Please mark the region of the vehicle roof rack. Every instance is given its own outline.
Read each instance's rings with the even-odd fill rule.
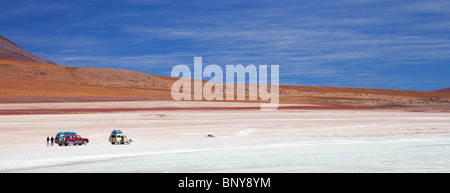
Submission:
[[[119,134],[124,133],[120,130],[114,130],[110,133]]]

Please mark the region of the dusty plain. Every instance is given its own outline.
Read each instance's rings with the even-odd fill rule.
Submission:
[[[242,103],[175,101],[126,101],[122,102],[47,103],[26,103],[0,104],[1,110],[22,109],[90,109],[116,109],[109,111],[0,115],[0,172],[396,172],[395,167],[377,171],[374,165],[393,166],[392,162],[404,163],[402,172],[450,172],[450,166],[446,157],[438,157],[450,150],[450,112],[422,112],[393,109],[302,109],[300,104],[292,108],[283,108],[269,112],[258,110],[258,103]],[[75,131],[83,137],[89,138],[90,142],[85,146],[47,146],[46,141],[47,136],[55,136],[58,131]],[[108,142],[109,133],[114,129],[122,130],[135,141],[129,145],[113,145]],[[342,152],[357,151],[362,155],[370,155],[375,157],[361,156],[345,161]],[[411,151],[418,147],[435,147],[436,153],[430,154],[429,150],[411,154]],[[387,155],[381,153],[400,147],[405,143],[411,143],[408,147]],[[364,162],[372,162],[367,166],[362,166],[359,171],[352,167]],[[301,167],[315,162],[323,167]],[[296,160],[279,161],[281,158],[291,158]],[[254,107],[246,109],[240,109],[236,107]],[[136,108],[122,111],[117,109]],[[198,107],[210,107],[205,110]],[[409,165],[407,161],[416,161]],[[434,159],[433,164],[427,159]],[[394,159],[386,163],[386,159]],[[359,153],[348,154],[354,156]],[[326,156],[321,158],[314,156]]]

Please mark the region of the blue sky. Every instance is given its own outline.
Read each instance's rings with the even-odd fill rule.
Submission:
[[[193,66],[193,56],[203,56],[203,65],[216,64],[221,66],[230,65],[280,65],[280,84],[376,88],[430,91],[450,86],[450,0],[402,1],[389,0],[297,1],[181,1],[159,0],[126,0],[32,1],[0,0],[2,8],[0,15],[0,34],[8,38],[26,50],[53,61],[60,65],[84,67],[97,67],[126,69],[166,76],[170,76],[172,67],[178,64],[188,64]]]

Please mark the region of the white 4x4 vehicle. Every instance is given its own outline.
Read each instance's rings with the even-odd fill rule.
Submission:
[[[114,145],[115,144],[130,144],[132,141],[133,140],[129,138],[120,130],[113,130],[109,138],[109,142]]]

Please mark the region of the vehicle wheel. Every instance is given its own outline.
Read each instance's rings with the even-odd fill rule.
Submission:
[[[87,145],[88,142],[87,141],[83,141],[83,145]],[[80,143],[80,145],[81,145],[81,144]]]
[[[74,145],[74,142],[73,141],[69,141],[69,144],[67,145],[72,146]]]

